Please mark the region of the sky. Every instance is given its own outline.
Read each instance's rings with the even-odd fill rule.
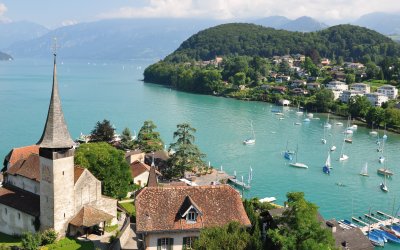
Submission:
[[[281,1],[273,0],[66,0],[0,0],[0,22],[23,21],[30,21],[52,28],[84,22],[115,18],[158,18],[162,17],[181,18],[200,18],[230,20],[239,19],[253,19],[279,15],[293,19],[303,16],[309,16],[326,23],[333,24],[350,22],[365,14],[376,12],[400,13],[400,0],[285,0]]]

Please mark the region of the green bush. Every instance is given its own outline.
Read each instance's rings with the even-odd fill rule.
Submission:
[[[41,243],[41,235],[38,233],[33,234],[30,232],[26,232],[28,233],[24,233],[21,240],[22,244],[22,249],[27,250],[37,250]]]
[[[52,244],[56,242],[58,235],[58,233],[52,229],[48,229],[48,230],[43,231],[41,235],[41,241],[42,245]]]

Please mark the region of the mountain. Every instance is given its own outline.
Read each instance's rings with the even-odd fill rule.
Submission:
[[[121,59],[144,58],[163,58],[169,53],[177,48],[179,44],[193,34],[205,28],[218,24],[218,21],[194,19],[117,19],[113,20],[105,20],[87,23],[82,23],[70,26],[62,27],[52,31],[41,37],[28,41],[15,43],[6,50],[16,57],[39,57],[48,56],[53,38],[57,37],[60,52],[65,58],[88,59]]]
[[[269,16],[271,17],[261,18],[263,19],[254,20],[252,23],[264,26],[265,27],[269,27],[277,29],[281,29],[282,26],[292,21],[292,20],[289,19],[283,16]]]
[[[12,44],[16,42],[29,40],[37,38],[47,33],[49,30],[43,26],[35,23],[24,21],[20,21],[18,22],[4,23],[0,23],[0,48],[4,49],[8,47]]]
[[[383,34],[389,35],[396,34],[400,34],[400,13],[395,14],[393,13],[389,13],[375,12],[373,13],[367,14],[362,16],[354,22],[354,24],[366,27],[377,31]]]
[[[292,20],[282,16],[273,16],[265,18],[256,20],[251,22],[265,27],[269,27],[277,29],[281,29],[290,31],[309,32],[316,31],[324,29],[329,26],[316,20],[310,17],[305,16]]]
[[[326,28],[328,27],[327,25],[312,18],[311,17],[303,16],[291,21],[284,24],[279,28],[290,31],[308,32],[321,30]]]
[[[366,54],[375,61],[380,61],[383,57],[400,56],[400,44],[377,32],[366,28],[350,25],[338,25],[320,31],[304,33],[281,30],[276,30],[272,28],[268,28],[253,24],[231,23],[216,26],[202,31],[194,35],[182,43],[179,48],[165,59],[166,61],[177,62],[185,61],[193,59],[198,60],[210,60],[218,56],[244,55],[251,56],[271,57],[276,55],[295,54],[318,55],[329,58],[340,57],[349,61],[361,61]]]
[[[13,58],[9,55],[5,53],[1,52],[0,53],[0,61],[5,60],[12,60]]]

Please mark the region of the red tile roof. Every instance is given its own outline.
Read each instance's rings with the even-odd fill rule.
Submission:
[[[5,186],[0,188],[0,203],[5,205],[16,209],[22,212],[35,216],[40,216],[40,198],[39,196],[29,192],[10,186]]]
[[[217,185],[219,186],[175,187],[146,187],[138,194],[135,201],[137,221],[137,233],[190,230],[199,230],[204,227],[217,226],[221,226],[233,221],[237,221],[243,225],[250,226],[250,222],[244,209],[241,198],[238,192],[228,185]],[[183,205],[188,199],[194,202],[195,206],[200,209],[202,214],[197,216],[197,222],[193,223],[187,223],[185,218],[180,215],[180,211]]]
[[[30,154],[27,158],[18,160],[15,164],[11,165],[7,171],[7,174],[14,175],[19,175],[35,181],[40,182],[40,164],[39,155],[37,154]]]
[[[84,206],[75,216],[70,222],[70,224],[71,224],[78,227],[90,227],[98,224],[105,221],[109,221],[115,217],[101,210],[88,206]]]
[[[150,170],[150,166],[144,163],[139,161],[136,161],[130,164],[131,174],[132,178],[134,178],[147,171],[149,172]],[[157,175],[161,175],[161,172],[160,174],[157,170],[155,171]]]
[[[18,160],[25,159],[31,154],[39,154],[39,146],[37,145],[29,145],[31,146],[27,146],[18,148],[13,148],[6,157],[6,159],[4,159],[10,163],[10,165],[11,165],[15,164]]]

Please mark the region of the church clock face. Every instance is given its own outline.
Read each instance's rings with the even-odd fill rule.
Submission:
[[[50,183],[52,182],[51,177],[50,167],[46,165],[43,165],[42,180],[46,181],[46,182]]]

